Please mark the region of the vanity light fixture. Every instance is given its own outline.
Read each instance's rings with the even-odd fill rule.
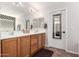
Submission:
[[[20,7],[18,6],[23,6],[23,3],[21,2],[14,2],[12,4],[17,6]]]

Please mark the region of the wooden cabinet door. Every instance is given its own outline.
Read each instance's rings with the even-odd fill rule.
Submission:
[[[17,56],[17,38],[9,38],[11,39],[6,39],[2,40],[2,56],[7,57],[13,57]]]
[[[39,49],[42,48],[42,35],[40,34],[38,34],[38,47]]]
[[[1,56],[1,39],[0,41],[0,58]]]
[[[18,47],[18,51],[17,54],[18,52],[18,57],[22,56],[20,54],[20,49],[21,51],[20,46],[20,41],[21,43],[20,39],[22,38],[19,37],[17,38],[18,40],[17,44],[18,43],[17,49]]]
[[[37,50],[38,44],[37,39],[37,35],[31,35],[31,55],[33,55]]]
[[[20,42],[20,48],[21,56],[29,56],[30,54],[30,36],[23,36],[25,37],[21,37]]]
[[[45,47],[45,33],[42,33],[42,46]]]

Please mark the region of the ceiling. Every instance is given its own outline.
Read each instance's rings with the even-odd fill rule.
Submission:
[[[42,13],[44,13],[50,9],[53,9],[54,7],[62,4],[62,2],[0,2],[0,8],[2,5],[2,9],[0,10],[2,10],[6,9],[8,10],[4,12],[9,12],[15,15],[26,14],[28,9],[31,8],[37,12]],[[11,12],[9,11],[12,10]],[[1,11],[1,12],[2,12],[3,11]]]
[[[27,6],[28,3],[29,5],[29,6],[37,10],[41,11],[45,10],[43,11],[48,10],[52,7],[52,9],[54,5],[55,6],[63,3],[61,2],[30,2],[26,3],[28,2],[23,2],[23,5],[26,6]]]

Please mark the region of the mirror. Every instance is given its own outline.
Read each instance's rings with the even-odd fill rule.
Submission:
[[[53,38],[57,39],[61,39],[61,14],[57,14],[53,15]]]
[[[30,20],[26,20],[26,31],[29,32],[30,30]]]
[[[18,24],[17,27],[17,31],[21,31],[21,24]]]
[[[44,18],[39,18],[39,28],[44,28]]]
[[[32,29],[37,29],[39,25],[38,20],[39,19],[33,19],[32,24]]]
[[[32,28],[35,28],[33,29],[38,28],[44,28],[44,18],[42,17],[40,18],[33,19],[32,24]]]
[[[5,15],[0,14],[0,32],[13,31],[15,30],[15,17],[13,17]]]

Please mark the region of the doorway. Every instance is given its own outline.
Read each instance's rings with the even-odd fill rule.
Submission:
[[[62,10],[57,10],[50,13],[50,17],[49,26],[50,30],[49,28],[50,35],[49,33],[50,37],[50,38],[48,42],[49,42],[49,46],[52,47],[53,47],[66,50],[67,48],[67,43],[66,45],[67,41],[66,38],[67,40],[67,35],[66,37],[67,33],[67,27],[66,23],[67,25],[66,13],[66,9],[60,9]]]

